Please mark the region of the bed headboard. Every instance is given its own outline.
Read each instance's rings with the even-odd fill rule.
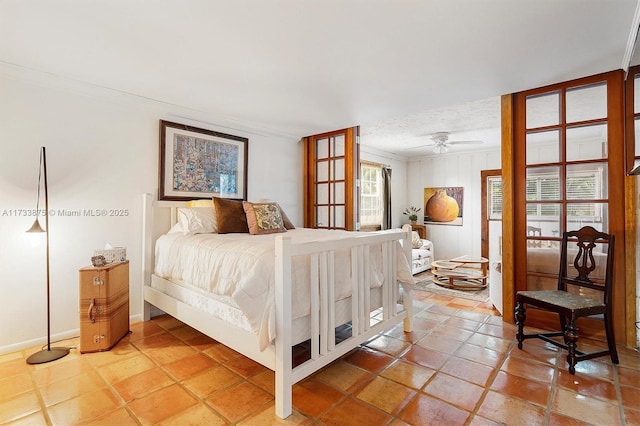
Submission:
[[[154,194],[146,193],[142,195],[142,251],[143,255],[142,280],[145,285],[149,285],[154,266],[154,259],[155,241],[163,234],[168,232],[177,221],[177,209],[180,207],[186,207],[186,201],[157,201]]]

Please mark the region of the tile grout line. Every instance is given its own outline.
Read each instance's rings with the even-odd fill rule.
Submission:
[[[622,399],[621,388],[619,379],[619,375],[618,366],[612,363],[614,375],[614,386],[616,391],[616,395],[618,402],[618,408],[620,416],[621,426],[626,426],[626,421],[623,403]]]
[[[555,363],[554,368],[554,373],[550,385],[550,391],[547,399],[547,403],[545,408],[544,425],[548,425],[550,421],[553,401],[557,392],[557,379],[559,375],[560,365],[560,359],[562,355],[561,351],[556,351]]]

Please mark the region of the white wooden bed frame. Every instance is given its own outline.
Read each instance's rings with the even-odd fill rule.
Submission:
[[[155,240],[170,229],[171,225],[176,222],[177,208],[186,206],[184,202],[156,201],[151,194],[143,194],[142,277],[143,320],[150,320],[153,306],[174,317],[275,372],[275,407],[277,417],[286,418],[292,413],[292,388],[294,384],[322,368],[383,331],[389,329],[403,321],[405,333],[412,330],[412,289],[406,285],[402,297],[402,306],[398,306],[399,294],[396,263],[397,247],[396,241],[401,241],[406,259],[411,259],[411,232],[396,230],[361,235],[335,241],[300,244],[293,244],[285,232],[276,237],[275,284],[276,340],[265,351],[259,351],[257,335],[234,326],[171,297],[151,287],[152,280],[164,280],[153,274],[154,262]],[[321,338],[311,340],[311,358],[294,369],[292,357],[292,304],[291,292],[285,290],[291,288],[291,260],[295,255],[311,254],[311,281],[320,289],[312,293],[311,333]],[[352,291],[352,337],[336,344],[335,333],[334,304],[327,301],[333,300],[333,270],[335,249],[351,249]],[[382,316],[379,309],[370,309],[369,291],[364,291],[369,278],[368,268],[364,268],[369,259],[368,244],[382,243],[383,257]],[[377,323],[371,320],[373,310]]]

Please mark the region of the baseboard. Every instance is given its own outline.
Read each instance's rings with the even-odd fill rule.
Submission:
[[[0,355],[19,351],[30,348],[47,344],[47,336],[42,336],[42,337],[12,344],[0,347]],[[79,328],[75,329],[53,334],[51,336],[51,345],[55,347],[55,342],[79,337],[80,333]],[[142,321],[142,314],[130,315],[130,323],[133,323]]]
[[[13,344],[0,347],[0,355],[18,351],[38,346],[42,346],[47,344],[47,336],[42,337]],[[76,329],[54,334],[51,335],[51,345],[55,347],[55,343],[60,341],[74,338],[79,336],[79,329]]]

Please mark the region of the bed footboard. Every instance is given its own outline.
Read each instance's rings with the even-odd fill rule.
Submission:
[[[404,249],[410,248],[409,234],[402,231],[389,231],[365,235],[337,241],[300,244],[293,244],[287,234],[276,237],[276,286],[275,290],[276,322],[276,414],[283,419],[292,413],[292,385],[312,374],[378,334],[404,321],[405,332],[411,331],[412,306],[413,301],[411,284],[404,285],[403,304],[400,308],[397,303],[400,298],[398,281],[399,273],[398,269],[407,258]],[[292,320],[291,275],[291,259],[299,255],[311,255],[311,335],[319,337],[311,340],[311,354],[309,360],[293,368],[291,351],[292,343],[289,328]],[[337,325],[334,320],[334,262],[337,249],[350,249],[352,336],[336,344],[335,331]],[[368,267],[371,253],[370,245],[381,245],[384,279],[382,285],[382,306],[378,310],[372,305],[368,285],[371,280]]]

